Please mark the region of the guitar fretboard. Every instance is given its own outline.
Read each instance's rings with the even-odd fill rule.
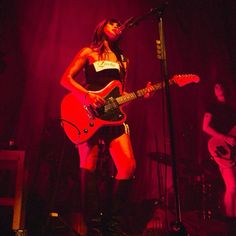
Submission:
[[[142,97],[149,92],[154,92],[163,88],[165,88],[165,82],[163,81],[164,82],[160,82],[153,85],[148,88],[144,88],[136,91],[136,92],[129,93],[127,94],[116,98],[116,102],[120,105],[121,105],[128,102],[136,99],[140,97]],[[168,81],[170,85],[174,84],[176,82],[172,79],[171,79]]]

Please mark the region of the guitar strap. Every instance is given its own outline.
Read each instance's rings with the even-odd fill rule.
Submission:
[[[120,54],[120,58],[119,62],[121,63],[119,63],[121,67],[121,72],[120,70],[121,75],[122,91],[126,91],[125,90],[126,76],[127,74],[124,63],[127,63],[128,61],[126,57],[122,54]]]

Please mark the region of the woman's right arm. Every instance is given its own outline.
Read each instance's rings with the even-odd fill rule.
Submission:
[[[66,70],[62,77],[61,76],[60,84],[67,89],[72,92],[75,93],[78,98],[82,101],[85,97],[88,92],[86,89],[75,80],[75,77],[81,72],[85,65],[88,58],[89,53],[91,53],[91,49],[89,48],[82,48],[84,49],[80,50],[71,63]]]
[[[73,60],[66,70],[61,79],[60,82],[61,85],[76,95],[76,96],[80,101],[82,103],[88,103],[95,107],[95,108],[105,104],[105,100],[100,96],[96,94],[90,92],[75,80],[75,77],[81,72],[85,65],[93,49],[89,48],[83,48],[82,50],[78,52],[78,53]]]

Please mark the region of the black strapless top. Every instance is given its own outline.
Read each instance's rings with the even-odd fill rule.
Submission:
[[[121,81],[120,67],[119,63],[111,61],[103,60],[101,61],[97,61],[92,64],[87,64],[85,68],[85,75],[87,87],[87,89],[92,90],[99,90],[103,88],[110,82],[113,80],[117,80]]]

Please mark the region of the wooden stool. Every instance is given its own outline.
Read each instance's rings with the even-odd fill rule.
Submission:
[[[16,235],[25,235],[24,227],[25,221],[25,199],[24,197],[25,193],[24,189],[25,185],[25,170],[24,166],[25,160],[25,151],[13,150],[0,150],[0,172],[9,171],[13,173],[14,173],[15,179],[15,183],[14,196],[1,196],[0,199],[0,206],[8,206],[13,208],[13,213],[12,228],[16,233]],[[1,194],[1,189],[2,187],[0,185],[0,192]],[[10,184],[8,183],[4,183],[4,185]]]

